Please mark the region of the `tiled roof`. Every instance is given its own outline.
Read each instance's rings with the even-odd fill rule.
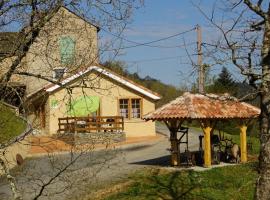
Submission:
[[[146,120],[155,120],[178,119],[241,119],[254,118],[258,117],[260,113],[260,109],[245,102],[241,102],[234,97],[228,96],[229,95],[220,96],[212,94],[193,94],[186,92],[186,93],[167,104],[161,107],[155,111],[144,116],[143,118]]]

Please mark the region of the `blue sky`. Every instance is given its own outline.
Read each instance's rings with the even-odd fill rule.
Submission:
[[[196,79],[197,74],[195,69],[190,65],[190,61],[184,47],[170,48],[163,48],[168,47],[180,46],[186,43],[188,48],[187,49],[195,62],[197,62],[197,56],[192,54],[196,53],[196,45],[197,37],[195,30],[188,33],[164,41],[151,44],[152,45],[163,46],[158,48],[140,46],[135,48],[125,49],[121,51],[121,55],[115,59],[125,61],[128,65],[128,70],[132,72],[137,72],[143,77],[149,75],[166,83],[172,84],[176,86],[189,85]],[[216,34],[210,32],[206,21],[199,11],[193,6],[189,0],[145,0],[145,6],[137,10],[135,10],[132,23],[128,27],[124,33],[123,37],[136,42],[143,43],[149,41],[155,40],[181,32],[192,29],[198,24],[202,27],[203,33],[203,42],[209,40],[209,35]],[[206,7],[212,5],[210,1],[204,1],[204,8],[209,9]],[[124,41],[122,46],[129,46],[134,44]],[[211,71],[215,74],[220,71],[220,67]],[[151,59],[161,59],[154,61]]]
[[[185,86],[189,87],[196,81],[197,75],[197,69],[192,66],[190,62],[190,58],[197,63],[196,49],[197,35],[196,30],[159,42],[150,44],[157,47],[139,46],[135,48],[130,48],[121,50],[119,55],[113,59],[123,61],[127,63],[127,69],[131,72],[136,72],[142,77],[148,76],[161,80],[162,82],[174,85],[178,87]],[[134,11],[131,22],[123,33],[122,37],[135,42],[142,43],[160,39],[169,36],[192,29],[198,24],[202,27],[202,34],[203,42],[211,43],[212,39],[217,37],[220,34],[208,26],[209,24],[199,11],[192,5],[191,0],[145,0],[144,6]],[[214,0],[202,0],[201,8],[210,14]],[[99,34],[101,43],[108,40],[113,40],[117,39],[101,30]],[[235,67],[228,66],[233,74],[235,79],[239,79],[239,73]],[[221,66],[215,66],[211,68],[211,74],[217,74],[221,71]],[[122,47],[132,46],[135,44],[123,40]],[[101,56],[101,61],[106,61],[110,56],[108,53]],[[205,58],[203,63],[209,63]],[[192,0],[197,3],[200,0]],[[187,50],[191,58],[187,56]],[[186,43],[187,49],[183,48]]]

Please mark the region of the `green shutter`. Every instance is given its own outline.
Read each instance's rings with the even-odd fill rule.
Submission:
[[[61,36],[59,43],[60,49],[61,63],[64,64],[72,64],[74,60],[75,54],[75,40],[68,36],[63,36],[62,38]]]

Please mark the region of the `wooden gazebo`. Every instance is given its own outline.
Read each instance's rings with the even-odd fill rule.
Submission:
[[[188,121],[195,120],[199,121],[204,133],[204,167],[211,167],[211,134],[213,134],[215,124],[217,121],[232,120],[237,120],[240,131],[241,162],[247,162],[247,145],[246,136],[247,126],[250,120],[257,118],[260,113],[260,109],[245,102],[241,102],[237,99],[228,95],[219,96],[212,94],[193,94],[186,92],[181,96],[153,112],[148,114],[143,117],[145,120],[162,121],[165,123],[170,131],[171,153],[171,163],[174,167],[180,164],[180,154],[177,136],[177,132],[181,127],[182,123],[186,120]]]

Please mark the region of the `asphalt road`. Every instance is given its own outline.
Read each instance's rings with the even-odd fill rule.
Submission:
[[[87,152],[81,155],[77,153],[70,153],[58,155],[50,155],[28,159],[22,167],[20,167],[13,171],[14,174],[18,183],[18,188],[21,192],[23,196],[23,199],[32,199],[37,196],[44,185],[45,185],[42,195],[39,199],[50,199],[54,200],[75,199],[81,199],[81,195],[89,192],[103,184],[112,184],[116,181],[125,177],[133,171],[146,167],[152,167],[169,166],[170,156],[168,149],[170,146],[168,138],[169,132],[167,128],[163,125],[159,124],[157,127],[157,131],[162,133],[164,137],[159,140],[127,145],[122,147],[108,150],[103,150]],[[190,129],[189,134],[189,150],[198,150],[198,137],[201,133],[194,129]],[[0,199],[10,199],[11,195],[11,191],[5,179],[1,177],[0,182]],[[56,175],[75,158],[77,160],[59,176]],[[181,146],[181,152],[185,150],[185,146]]]

